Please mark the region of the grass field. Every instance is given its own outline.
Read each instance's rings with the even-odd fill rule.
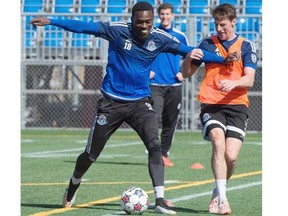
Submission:
[[[150,203],[154,203],[154,197],[147,167],[147,156],[144,151],[144,146],[135,131],[117,131],[111,138],[100,156],[84,176],[76,198],[75,207],[68,209],[62,209],[62,196],[74,169],[76,158],[85,148],[88,131],[55,130],[51,131],[42,130],[36,131],[26,130],[21,132],[21,215],[43,216],[48,215],[70,215],[101,216],[126,215],[120,208],[119,199],[123,190],[131,186],[138,186],[142,188],[148,193]],[[207,206],[211,198],[211,192],[215,186],[210,166],[211,144],[203,140],[200,133],[182,132],[176,132],[170,156],[176,167],[165,168],[165,197],[174,203],[178,215],[190,215],[201,216],[208,215]],[[246,139],[240,153],[238,165],[232,179],[228,184],[227,194],[232,210],[232,216],[262,216],[262,133],[252,133],[247,135]],[[206,168],[202,169],[191,169],[191,164],[200,163]],[[143,215],[156,215],[153,210],[149,209]]]

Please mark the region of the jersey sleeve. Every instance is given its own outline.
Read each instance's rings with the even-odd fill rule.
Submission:
[[[96,25],[95,23],[89,22],[90,23],[77,20],[68,20],[54,19],[50,19],[50,25],[53,25],[64,29],[65,30],[77,33],[84,33],[91,34],[95,34],[97,30]]]
[[[198,43],[197,48],[199,48],[203,50],[209,50],[209,48],[208,44],[209,44],[208,40],[204,38],[205,39],[203,39]],[[204,61],[198,60],[193,60],[192,63],[193,64],[197,66],[200,66],[203,62]]]
[[[248,40],[244,40],[242,44],[241,50],[243,62],[244,67],[250,67],[256,70],[257,66],[257,59],[256,48],[255,44],[251,41]]]
[[[204,49],[201,49],[204,55],[203,56],[200,60],[199,62],[201,65],[201,62],[210,63],[218,63],[223,64],[224,60],[224,58],[215,54],[209,52]],[[195,49],[195,47],[187,46],[183,44],[182,43],[179,47],[178,54],[186,56],[191,50]],[[192,60],[195,61],[196,63],[196,60]]]
[[[110,24],[109,22],[100,22],[102,21],[96,22],[85,22],[77,20],[66,20],[54,19],[50,19],[50,25],[53,25],[61,28],[68,31],[76,33],[82,33],[94,35],[97,37],[100,37],[108,40],[112,40],[117,37],[113,31],[111,31]]]

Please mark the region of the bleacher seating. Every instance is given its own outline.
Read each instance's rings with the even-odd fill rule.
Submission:
[[[173,5],[174,9],[174,13],[177,14],[181,14],[182,12],[183,4],[184,6],[183,0],[163,0],[163,3],[171,3],[169,4]]]
[[[243,6],[241,2],[241,0],[218,0],[217,3],[218,5],[221,4],[227,3],[232,5],[235,6],[237,14],[243,13],[242,12],[242,10]]]
[[[210,10],[210,1],[208,0],[190,0],[189,3],[189,13],[192,14],[208,14]]]
[[[239,0],[218,0],[217,5],[223,4],[226,3],[233,5],[237,7],[241,6],[240,5],[240,4]]]
[[[57,13],[74,13],[75,11],[75,7],[76,3],[74,2],[77,0],[54,0],[54,12]]]
[[[187,28],[187,19],[184,17],[182,17],[181,20],[180,29],[182,32],[186,32]]]
[[[157,4],[157,0],[134,0],[134,1],[133,5],[138,2],[145,1],[149,3],[154,7],[155,7],[159,6]]]
[[[84,48],[91,47],[92,45],[92,40],[91,35],[84,34],[72,33],[72,38],[71,42],[72,47],[80,48]]]
[[[127,11],[127,5],[128,5],[126,0],[106,0],[107,13],[126,13]]]
[[[25,25],[23,24],[23,44],[28,48],[40,46],[58,47],[69,46],[72,48],[86,47],[88,49],[91,44],[98,44],[98,48],[100,43],[96,41],[94,36],[91,41],[90,36],[79,34],[68,34],[64,31],[60,29],[56,30],[51,27],[42,31],[36,31],[28,24],[31,18],[35,17],[34,13],[39,13],[42,15],[44,11],[46,16],[63,19],[67,17],[81,20],[89,22],[94,21],[94,19],[102,19],[101,13],[108,14],[110,21],[119,21],[123,19],[129,19],[132,7],[136,2],[145,1],[149,2],[156,9],[162,3],[171,3],[174,7],[175,19],[174,26],[187,34],[192,36],[193,43],[197,42],[204,36],[216,33],[213,19],[210,14],[210,8],[214,8],[218,4],[226,2],[232,4],[241,9],[238,13],[236,32],[252,40],[261,40],[261,21],[262,5],[262,0],[185,0],[96,0],[22,0],[22,12],[30,14],[25,14]],[[159,26],[159,17],[157,21],[157,13],[155,13],[155,26]],[[187,32],[189,28],[193,27],[193,33]],[[187,20],[193,20],[193,25],[187,23]],[[253,14],[258,15],[253,17]],[[125,13],[125,16],[121,15]]]
[[[106,13],[116,14],[120,14],[127,13],[128,11],[128,1],[124,0],[106,0]],[[110,21],[119,21],[124,17],[113,15],[110,17]]]
[[[64,42],[64,36],[63,32],[51,32],[47,31],[49,32],[45,32],[45,38],[44,43],[45,47],[61,48],[62,47],[65,45]]]
[[[97,13],[101,12],[101,6],[102,2],[99,0],[79,0],[80,9],[80,13]]]
[[[241,36],[249,40],[254,42],[259,41],[259,37],[260,37],[258,33],[242,33]]]
[[[259,18],[249,17],[247,18],[240,18],[237,23],[236,26],[236,31],[239,32],[237,31],[246,32],[259,32]]]
[[[67,32],[63,31],[61,28],[51,25],[47,25],[43,28],[40,29],[43,30],[44,44],[45,47],[56,48],[61,48],[66,45],[64,40]],[[52,16],[48,18],[55,19],[65,19],[65,17],[59,16]]]
[[[262,0],[246,0],[245,3],[245,14],[262,14]]]
[[[23,0],[23,12],[33,12],[37,13],[42,12],[44,11],[45,1],[46,0]]]
[[[26,48],[28,48],[35,47],[36,45],[36,32],[34,31],[26,31],[25,36],[25,44]]]

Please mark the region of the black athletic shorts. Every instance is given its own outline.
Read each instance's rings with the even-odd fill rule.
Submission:
[[[147,97],[136,101],[130,102],[126,102],[114,100],[106,97],[102,97],[97,103],[97,108],[95,117],[91,127],[87,145],[86,147],[86,151],[94,160],[98,157],[112,134],[125,122],[133,128],[137,133],[140,137],[143,142],[146,146],[151,142],[158,139],[158,125],[155,111],[152,108],[151,99]]]
[[[248,108],[244,105],[221,105],[201,104],[201,109],[200,118],[202,125],[202,135],[204,139],[210,141],[209,132],[214,128],[222,128],[225,134],[225,137],[233,137],[243,141],[245,137],[249,115]]]

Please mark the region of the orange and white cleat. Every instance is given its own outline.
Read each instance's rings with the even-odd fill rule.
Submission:
[[[164,165],[165,166],[169,167],[173,167],[174,165],[168,157],[162,156],[163,161]]]
[[[230,215],[231,213],[231,209],[228,201],[223,201],[225,202],[221,202],[219,205],[219,209],[218,214],[223,215]]]
[[[218,202],[219,197],[217,196],[213,196],[209,204],[208,209],[209,213],[218,214],[219,210],[219,200]]]

